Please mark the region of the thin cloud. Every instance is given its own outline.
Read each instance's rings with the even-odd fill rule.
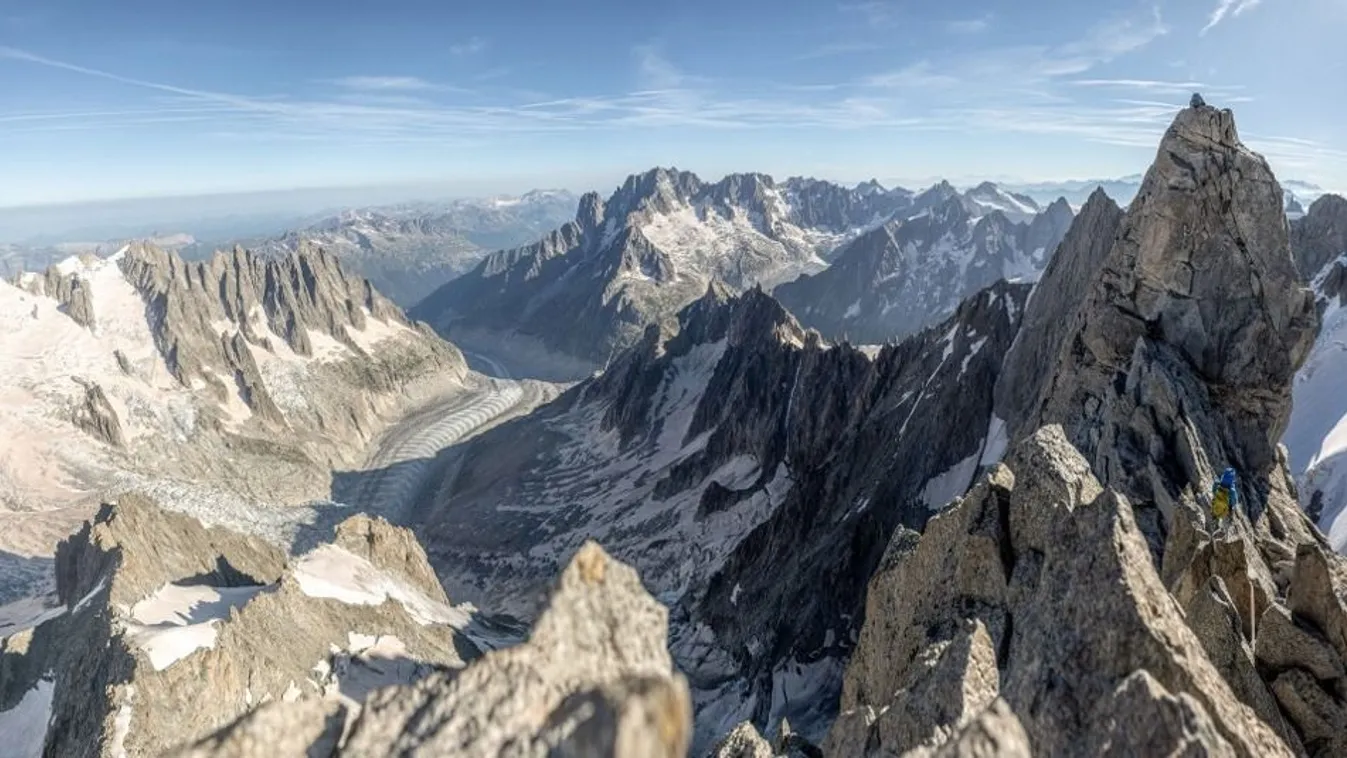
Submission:
[[[838,9],[844,13],[852,14],[860,16],[866,24],[872,27],[887,27],[895,25],[901,15],[898,3],[891,0],[864,0],[860,2],[845,2],[838,5]]]
[[[366,91],[425,91],[437,89],[436,85],[417,77],[409,76],[350,76],[332,80],[335,85],[348,89]]]
[[[948,72],[939,70],[928,60],[922,60],[900,69],[869,76],[862,81],[865,86],[884,89],[911,89],[956,87],[962,82],[959,77]]]
[[[873,51],[881,49],[879,44],[867,42],[839,42],[821,45],[797,56],[795,60],[806,60],[826,58]]]
[[[449,46],[449,51],[456,56],[465,56],[474,55],[483,51],[487,48],[488,44],[486,40],[480,37],[474,36],[467,41]]]
[[[479,93],[482,104],[442,103],[415,98],[417,91],[347,89],[328,99],[246,96],[132,78],[9,48],[0,49],[0,57],[148,90],[154,107],[114,109],[72,107],[64,111],[0,115],[0,134],[39,129],[135,129],[146,123],[178,124],[200,139],[308,144],[429,145],[499,144],[513,135],[665,127],[735,130],[773,129],[880,130],[915,133],[941,131],[983,135],[1029,133],[1152,150],[1194,84],[1212,93],[1217,89],[1204,82],[1090,78],[1058,74],[1063,60],[1100,62],[1135,44],[1077,43],[1055,48],[1024,47],[990,51],[975,59],[921,61],[898,71],[850,82],[806,84],[755,83],[748,93],[733,90],[727,82],[689,74],[650,45],[634,48],[633,91],[615,94],[522,94],[506,88]],[[1319,160],[1319,175],[1344,164],[1344,152],[1311,141],[1280,137],[1250,142],[1278,163],[1306,176]],[[1007,82],[1005,71],[1015,71],[1014,81]],[[1093,94],[1123,98],[1098,100]]]
[[[951,21],[946,27],[949,32],[956,34],[968,35],[979,34],[985,32],[990,28],[993,18],[993,14],[988,13],[976,18]]]
[[[1232,18],[1240,16],[1245,12],[1259,6],[1263,0],[1218,0],[1218,5],[1212,12],[1207,23],[1198,34],[1204,35],[1228,17]]]
[[[1069,82],[1077,86],[1115,88],[1165,92],[1178,92],[1205,89],[1209,87],[1206,83],[1193,81],[1181,82],[1157,80],[1127,79],[1082,79]]]

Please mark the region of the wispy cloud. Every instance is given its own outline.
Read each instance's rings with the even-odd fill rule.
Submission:
[[[332,80],[335,85],[352,90],[371,91],[425,91],[437,89],[437,85],[420,78],[411,76],[350,76]]]
[[[961,83],[961,78],[950,72],[937,70],[929,60],[922,60],[897,70],[867,76],[863,81],[866,86],[887,89],[955,87]]]
[[[451,45],[449,49],[452,54],[458,56],[465,56],[474,55],[483,51],[487,48],[488,44],[486,40],[480,37],[474,36],[464,42]]]
[[[979,34],[986,31],[990,28],[994,16],[990,13],[986,13],[981,16],[969,19],[955,20],[948,23],[946,28],[950,33],[968,35],[975,34]]]
[[[838,5],[838,10],[844,13],[858,16],[868,25],[872,27],[887,27],[896,24],[901,14],[901,6],[894,0],[862,0],[858,2],[844,2]]]
[[[1262,0],[1218,0],[1218,4],[1209,17],[1208,23],[1200,30],[1200,35],[1204,35],[1228,17],[1237,17],[1261,4]]]
[[[853,41],[823,44],[796,56],[796,60],[807,60],[834,57],[873,51],[881,49],[881,45],[871,42]]]
[[[1090,77],[1082,72],[1134,50],[1164,30],[1153,18],[1151,23],[1114,23],[1122,41],[1098,29],[1062,46],[990,49],[971,57],[921,60],[896,70],[847,81],[740,85],[685,70],[653,44],[633,48],[631,91],[600,94],[525,94],[509,88],[484,89],[472,98],[440,98],[438,90],[395,85],[343,87],[331,97],[260,96],[214,91],[125,76],[10,48],[0,48],[0,59],[55,69],[148,91],[145,106],[113,109],[94,107],[0,115],[0,135],[26,130],[135,128],[144,123],[178,123],[202,139],[377,145],[402,144],[452,145],[497,144],[511,135],[668,127],[716,129],[792,129],[938,131],[984,135],[1033,133],[1151,150],[1191,90],[1222,94],[1227,101],[1244,96],[1242,88],[1201,81]],[[1298,173],[1309,175],[1313,165],[1342,166],[1347,159],[1340,150],[1283,137],[1250,142]]]
[[[1172,93],[1204,89],[1209,87],[1206,83],[1193,81],[1180,82],[1157,80],[1127,79],[1077,79],[1069,83],[1078,86],[1139,90]]]
[[[988,48],[980,52],[930,60],[922,60],[897,70],[867,76],[862,81],[867,86],[894,88],[958,88],[956,96],[983,98],[1013,92],[1017,88],[1038,88],[1060,82],[1066,77],[1078,76],[1143,47],[1169,31],[1156,9],[1142,18],[1118,17],[1103,22],[1090,29],[1079,38],[1056,46],[1017,46]]]

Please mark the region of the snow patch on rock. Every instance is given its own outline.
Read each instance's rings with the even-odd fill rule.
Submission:
[[[467,626],[471,619],[471,612],[463,607],[451,607],[430,598],[407,583],[377,568],[367,560],[334,545],[323,545],[304,556],[294,567],[293,575],[301,590],[309,597],[334,599],[352,605],[380,605],[390,600],[401,603],[412,618],[422,625],[445,624],[461,629]]]
[[[962,460],[946,471],[927,481],[920,498],[931,511],[939,510],[964,494],[970,485],[978,469],[984,445],[980,445],[977,452]]]
[[[131,642],[146,653],[156,671],[161,671],[201,649],[213,649],[217,636],[217,623],[228,618],[231,610],[245,605],[266,586],[222,587],[195,585],[187,586],[169,583],[148,597],[138,602],[130,609],[126,632]]]

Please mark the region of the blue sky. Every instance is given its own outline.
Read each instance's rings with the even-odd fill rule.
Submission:
[[[1113,176],[1143,171],[1175,109],[1199,88],[1213,104],[1233,107],[1245,141],[1266,154],[1280,175],[1347,190],[1346,5],[1342,0],[1215,0],[937,3],[902,0],[824,0],[786,4],[764,0],[686,0],[670,3],[417,0],[199,3],[180,0],[0,0],[0,207],[106,198],[434,181],[474,194],[548,186],[608,188],[623,176],[660,163],[714,176],[745,169],[855,181],[871,177],[917,183],[934,177],[1032,180]]]

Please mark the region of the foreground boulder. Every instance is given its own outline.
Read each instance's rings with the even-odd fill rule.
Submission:
[[[685,681],[674,673],[667,646],[667,611],[644,591],[633,569],[610,559],[594,542],[583,546],[561,575],[527,643],[482,654],[513,642],[476,620],[471,606],[451,606],[411,533],[361,514],[338,525],[334,541],[291,559],[267,542],[200,523],[129,494],[61,545],[56,565],[61,606],[0,638],[0,734],[25,733],[33,752],[65,756],[221,756],[534,755],[682,756],[691,736],[691,706]]]
[[[343,745],[333,750],[325,726],[331,715],[315,706],[296,706],[248,716],[179,755],[239,758],[282,755],[399,756],[602,756],[642,758],[673,758],[686,755],[691,737],[691,705],[685,680],[673,670],[666,643],[667,611],[644,591],[633,569],[613,560],[594,542],[584,544],[562,573],[527,643],[488,653],[460,672],[434,674],[410,686],[385,689],[369,697]],[[292,730],[312,737],[312,741],[295,741],[296,752],[278,753],[268,736]]]
[[[1327,715],[1283,733],[1275,706],[1268,712],[1256,706],[1273,702],[1267,683],[1257,676],[1235,688],[1207,652],[1188,612],[1161,582],[1127,497],[1103,488],[1058,427],[1046,427],[1016,448],[1005,466],[997,466],[961,502],[931,522],[921,539],[900,532],[870,589],[867,620],[847,674],[841,712],[825,747],[829,755],[885,755],[939,747],[967,728],[999,699],[1007,703],[1037,755],[1171,755],[1197,749],[1201,754],[1259,756],[1306,754],[1300,735],[1336,716],[1341,703],[1305,674],[1313,689],[1274,674],[1286,694],[1277,700],[1309,699],[1303,710]],[[1335,673],[1342,656],[1317,650]],[[1249,655],[1236,638],[1232,655]]]
[[[365,546],[361,554],[328,544],[294,560],[267,542],[198,523],[135,495],[125,495],[60,546],[55,564],[61,605],[0,641],[0,733],[35,714],[17,708],[36,691],[50,693],[39,723],[46,723],[45,754],[67,756],[159,755],[183,741],[203,737],[267,702],[319,700],[340,712],[356,712],[367,691],[460,667],[482,649],[463,631],[471,621],[469,609],[452,607],[431,575],[423,553],[402,529],[360,515],[338,527],[338,542]]]

